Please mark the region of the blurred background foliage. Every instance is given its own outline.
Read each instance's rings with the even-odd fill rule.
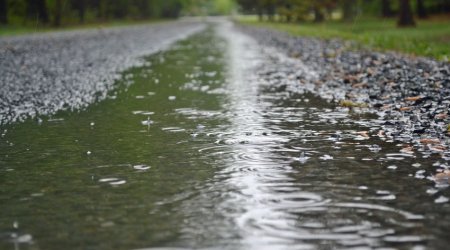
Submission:
[[[450,0],[236,0],[242,13],[259,15],[259,19],[276,20],[283,22],[303,22],[307,21],[320,22],[339,19],[343,21],[352,21],[356,18],[361,16],[370,17],[398,17],[399,26],[414,26],[414,16],[421,18],[426,18],[431,15],[446,14],[450,12]]]
[[[357,42],[361,45],[370,49],[391,50],[399,51],[413,55],[427,56],[444,61],[449,61],[450,55],[450,0],[310,0],[237,0],[240,12],[248,15],[239,19],[242,23],[272,28],[284,31],[294,35],[332,39],[338,38]]]
[[[128,24],[142,21],[171,19],[186,16],[233,15],[242,23],[280,29],[296,35],[320,37],[325,39],[338,38],[356,41],[374,48],[393,49],[413,54],[429,56],[447,61],[450,56],[450,0],[0,0],[0,35],[10,35],[52,29],[56,27],[69,27]],[[407,29],[398,29],[398,27],[412,27]]]
[[[450,0],[444,0],[0,0],[0,23],[15,25],[47,25],[58,26],[89,22],[105,22],[113,20],[136,20],[174,18],[182,16],[229,15],[237,11],[241,13],[258,15],[261,20],[266,19],[271,21],[290,22],[323,22],[327,20],[339,19],[349,22],[360,16],[375,16],[387,18],[397,16],[399,26],[415,26],[414,16],[425,19],[431,15],[450,13]]]
[[[107,22],[122,20],[138,20],[161,19],[176,18],[182,15],[228,15],[235,7],[235,2],[228,0],[0,0],[0,23],[4,25],[23,26],[53,26],[57,27],[78,24],[82,23]]]
[[[340,19],[344,21],[352,21],[360,16],[385,17],[398,17],[399,26],[411,26],[415,24],[414,17],[425,18],[431,15],[450,13],[450,0],[444,0],[0,0],[0,23],[4,25],[34,25],[55,26],[70,25],[82,23],[107,22],[114,20],[138,20],[176,18],[182,16],[229,15],[233,13],[252,14],[257,15],[261,20],[266,19],[271,21],[290,22],[323,22],[327,20]]]

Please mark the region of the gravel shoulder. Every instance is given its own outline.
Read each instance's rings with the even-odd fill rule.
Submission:
[[[424,157],[428,157],[432,154],[439,154],[446,161],[450,161],[450,64],[425,58],[414,58],[394,53],[384,53],[360,50],[353,50],[354,45],[338,40],[331,40],[327,41],[318,39],[292,36],[278,31],[248,26],[240,26],[241,31],[251,36],[264,45],[276,48],[291,58],[301,62],[301,66],[295,66],[291,63],[276,62],[270,67],[262,71],[262,77],[284,88],[289,88],[294,92],[311,92],[352,112],[371,113],[376,114],[378,118],[373,120],[374,126],[366,131],[362,131],[364,136],[378,136],[383,141],[402,142],[400,153],[412,154],[416,151],[421,151]]]
[[[201,30],[206,26],[202,22],[190,20],[183,20],[174,22],[146,25],[141,25],[101,29],[55,32],[50,33],[0,38],[0,125],[24,120],[39,115],[50,115],[60,110],[73,110],[80,109],[96,101],[106,98],[108,91],[114,87],[114,81],[120,77],[120,72],[131,67],[138,66],[144,63],[143,57],[165,49],[169,45],[192,34]]]

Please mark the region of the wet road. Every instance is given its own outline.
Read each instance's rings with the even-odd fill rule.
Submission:
[[[42,117],[40,123],[30,119],[22,123],[1,126],[0,155],[0,249],[342,249],[347,248],[442,249],[449,245],[450,213],[448,184],[434,182],[431,178],[439,168],[444,170],[448,164],[437,154],[423,155],[419,152],[401,152],[403,145],[369,133],[382,125],[378,117],[370,113],[353,111],[333,105],[302,89],[279,85],[276,77],[265,78],[268,71],[280,72],[280,79],[291,76],[281,74],[288,68],[297,67],[301,73],[313,79],[316,74],[304,63],[287,57],[273,48],[262,47],[252,38],[239,32],[229,22],[218,22],[206,30],[175,44],[168,50],[146,58],[147,62],[144,66],[127,70],[114,91],[108,92],[108,98],[79,112],[62,112],[50,117]]]
[[[129,68],[139,66],[145,63],[141,58],[165,49],[171,44],[203,29],[205,25],[199,21],[186,19],[179,21],[127,27],[104,28],[57,32],[0,38],[0,124],[22,121],[28,118],[34,118],[39,115],[52,115],[61,110],[76,110],[83,109],[88,105],[105,99],[108,92],[116,87],[114,82],[120,78],[120,72]]]

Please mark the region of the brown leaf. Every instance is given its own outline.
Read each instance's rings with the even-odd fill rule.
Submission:
[[[406,147],[400,150],[400,152],[408,154],[412,154],[414,153],[413,148],[414,147],[409,146],[407,147]]]
[[[383,110],[387,110],[391,108],[391,105],[387,104],[384,105],[380,108]]]
[[[437,153],[441,153],[445,151],[441,149],[440,148],[431,146],[430,148],[429,146],[429,149]]]
[[[437,119],[443,119],[447,118],[448,115],[445,113],[440,113],[442,114],[438,114],[434,117]]]
[[[412,109],[411,107],[402,107],[401,106],[400,111],[408,111]]]
[[[436,138],[423,138],[425,139],[421,139],[420,142],[420,143],[425,144],[440,144],[440,140]]]
[[[422,97],[420,96],[416,96],[412,97],[408,97],[404,99],[407,101],[416,101],[422,99]]]
[[[359,77],[355,75],[346,75],[343,80],[344,80],[344,83],[353,83],[359,81],[360,77]]]
[[[356,83],[358,84],[353,84],[352,87],[355,88],[364,88],[368,86],[366,83]]]
[[[435,182],[442,183],[444,182],[448,182],[450,185],[450,170],[445,170],[444,172],[436,174],[434,177]]]
[[[368,138],[369,137],[368,132],[369,131],[359,131],[355,133],[358,134],[364,137]]]

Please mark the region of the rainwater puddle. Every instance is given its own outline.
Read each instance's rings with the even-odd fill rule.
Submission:
[[[276,79],[266,80],[262,72],[270,68],[282,72],[283,67],[296,64],[269,48],[260,48],[254,40],[237,32],[230,23],[220,22],[209,29],[175,45],[170,50],[149,57],[147,67],[128,70],[124,81],[133,81],[130,85],[120,83],[110,99],[94,105],[83,111],[60,113],[50,118],[42,116],[42,122],[32,121],[2,127],[0,143],[0,249],[341,249],[354,247],[407,249],[424,247],[443,249],[449,245],[450,213],[448,179],[435,180],[436,171],[448,169],[448,163],[436,155],[424,156],[377,133],[380,126],[373,114],[339,108],[304,90],[278,85]],[[304,73],[314,76],[303,64]]]

